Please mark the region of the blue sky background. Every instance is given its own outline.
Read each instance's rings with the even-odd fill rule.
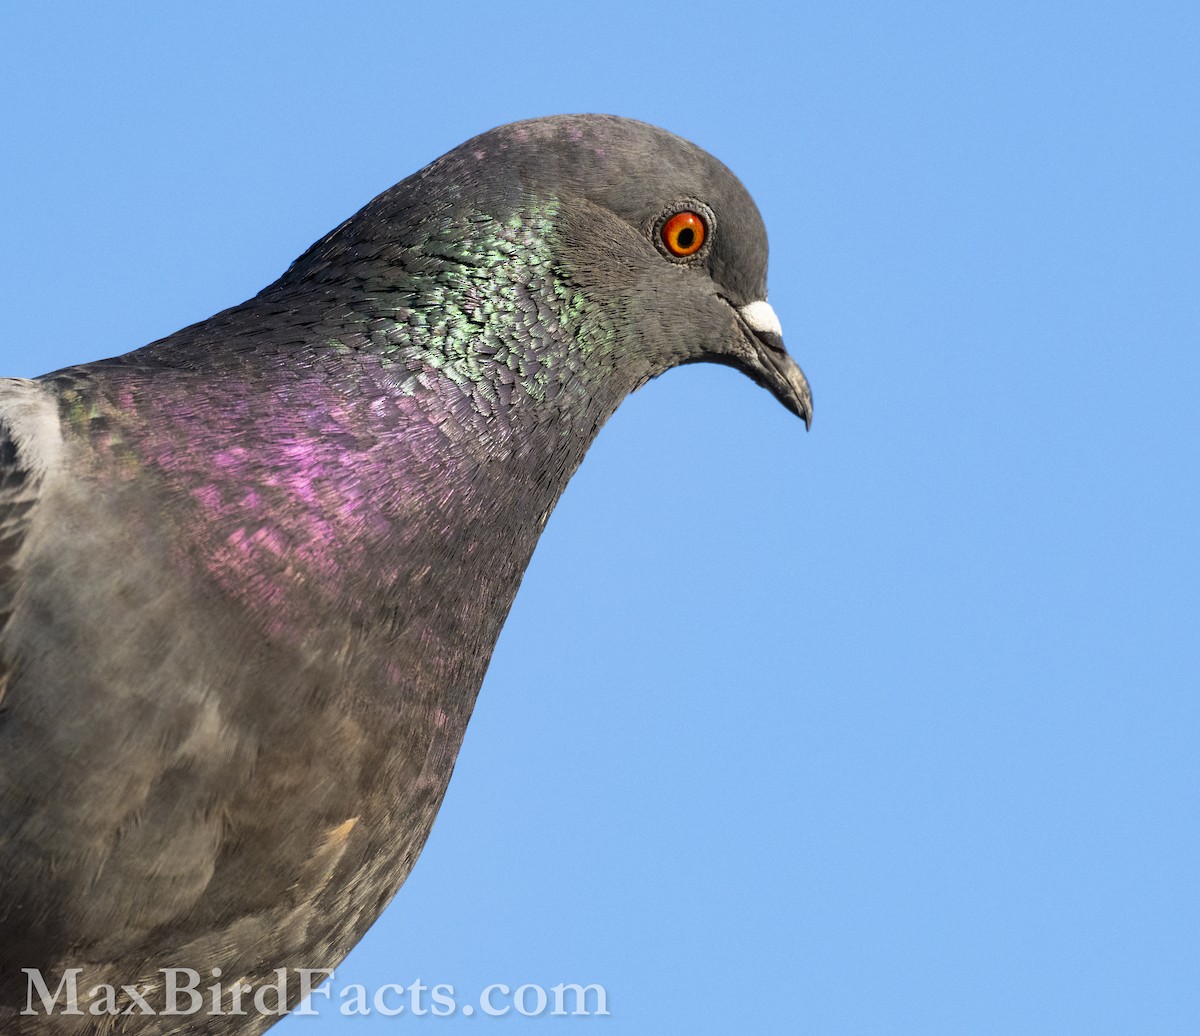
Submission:
[[[0,23],[3,127],[2,370],[24,376],[129,350],[256,293],[310,243],[386,187],[476,132],[520,117],[590,109],[641,117],[693,139],[730,164],[757,197],[772,237],[771,299],[815,392],[813,432],[731,370],[696,366],[670,373],[630,399],[603,433],[550,523],[501,639],[436,829],[407,886],[337,974],[337,983],[447,982],[469,995],[490,983],[600,982],[608,988],[612,1017],[596,1019],[291,1018],[272,1033],[479,1032],[1194,1033],[1200,1024],[1198,488],[1200,368],[1199,9],[1191,3],[1042,3],[172,4],[6,5]]]

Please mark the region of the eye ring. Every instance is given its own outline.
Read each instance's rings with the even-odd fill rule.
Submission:
[[[711,249],[716,225],[715,217],[711,209],[703,203],[691,198],[685,198],[677,201],[665,209],[654,222],[652,236],[654,245],[665,258],[676,264],[691,264],[706,258]]]

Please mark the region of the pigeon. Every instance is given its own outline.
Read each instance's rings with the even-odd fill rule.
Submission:
[[[383,193],[311,247],[256,297],[128,354],[0,384],[0,1032],[257,1035],[301,999],[297,969],[333,969],[396,894],[429,836],[495,642],[549,514],[600,428],[628,393],[678,364],[709,361],[738,368],[809,424],[812,395],[766,299],[767,235],[751,195],[723,164],[693,144],[644,122],[603,115],[565,115],[512,123],[473,138]],[[288,983],[253,1005],[252,994],[283,976]]]

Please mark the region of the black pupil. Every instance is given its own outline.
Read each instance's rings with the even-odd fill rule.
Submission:
[[[678,233],[677,240],[677,245],[682,251],[691,248],[693,244],[695,236],[695,232],[693,228],[689,227],[685,227]]]

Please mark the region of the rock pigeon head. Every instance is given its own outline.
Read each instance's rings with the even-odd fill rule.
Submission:
[[[710,360],[737,368],[771,391],[790,410],[811,423],[812,399],[803,372],[785,350],[778,318],[766,300],[767,236],[761,217],[747,190],[721,162],[686,140],[643,122],[606,115],[563,115],[507,124],[471,139],[379,197],[298,260],[288,277],[307,276],[331,266],[343,280],[348,256],[370,256],[406,266],[405,250],[417,243],[393,239],[414,230],[451,242],[465,264],[494,270],[498,250],[505,262],[525,271],[537,269],[537,296],[554,309],[551,315],[585,355],[584,378],[605,378],[612,406],[627,392],[676,365]],[[471,256],[472,226],[510,228],[508,248],[482,232]],[[546,292],[545,267],[549,266],[555,291]]]

